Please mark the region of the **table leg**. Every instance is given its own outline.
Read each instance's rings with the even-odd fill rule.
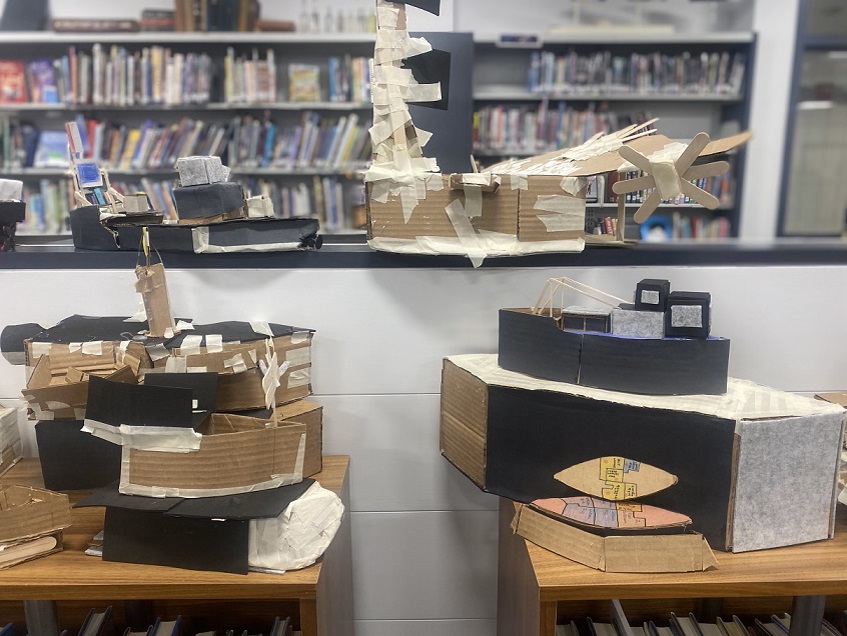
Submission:
[[[557,603],[554,601],[542,601],[539,605],[539,620],[540,618],[539,632],[541,636],[555,636],[557,617]]]
[[[824,614],[826,596],[798,596],[794,598],[789,635],[790,636],[819,636],[821,632],[821,626]]]
[[[24,601],[24,611],[26,624],[28,633],[32,636],[58,636],[59,632],[59,627],[56,603],[53,601]]]
[[[302,636],[318,636],[317,603],[315,599],[300,599],[299,603],[300,623]]]

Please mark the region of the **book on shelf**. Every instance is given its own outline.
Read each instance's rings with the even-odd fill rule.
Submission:
[[[24,103],[28,101],[26,73],[24,63],[19,60],[0,60],[0,103]]]
[[[328,97],[330,102],[353,103],[365,103],[370,102],[370,58],[364,57],[354,57],[347,55],[343,57],[332,56],[328,58]]]
[[[728,207],[732,205],[734,179],[731,173],[726,173],[715,177],[702,178],[690,182],[699,188],[711,194],[717,198],[721,206]],[[625,173],[613,172],[606,175],[603,201],[607,203],[618,203],[618,196],[613,190],[614,185],[618,180],[639,178],[644,175],[639,170]],[[625,195],[625,204],[642,204],[654,189],[633,192]],[[666,205],[697,205],[692,199],[684,195],[680,195],[672,199],[662,202]]]
[[[150,32],[171,32],[175,30],[176,23],[175,11],[162,9],[143,9],[139,23],[141,31]]]
[[[66,233],[69,227],[68,214],[72,206],[73,188],[70,180],[53,180],[41,179],[38,183],[38,189],[33,189],[30,184],[25,184],[23,197],[27,204],[26,221],[18,227],[18,234],[22,235],[33,234],[41,234],[54,235]]]
[[[608,50],[584,54],[579,54],[572,50],[563,56],[549,51],[535,51],[531,53],[526,89],[533,94],[575,95],[601,93],[613,95],[717,95],[739,97],[742,93],[745,74],[746,57],[743,53],[686,51],[675,55],[661,53],[618,55]]]
[[[54,32],[69,33],[99,33],[122,32],[136,32],[140,30],[139,21],[128,19],[77,18],[56,18],[51,21],[51,27]]]
[[[244,54],[236,56],[233,48],[229,46],[224,62],[224,101],[228,103],[269,103],[277,101],[277,69],[274,50],[269,48],[265,54],[265,59],[261,59],[257,49],[253,49],[251,57]]]
[[[175,0],[174,25],[176,31],[198,32],[217,31],[253,31],[260,14],[259,0]]]
[[[321,100],[320,72],[320,65],[293,63],[288,65],[289,95],[289,101],[294,102],[317,102]]]

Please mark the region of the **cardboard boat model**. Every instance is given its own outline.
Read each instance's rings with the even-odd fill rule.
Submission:
[[[83,249],[136,251],[141,243],[141,231],[145,228],[159,251],[194,253],[266,252],[318,249],[322,246],[318,220],[301,218],[275,219],[272,203],[265,195],[246,198],[240,184],[228,181],[230,169],[223,165],[219,157],[180,157],[175,166],[179,174],[179,186],[173,190],[173,204],[178,217],[176,222],[164,222],[164,212],[152,210],[146,193],[121,194],[112,187],[107,172],[91,160],[83,158],[83,146],[76,122],[67,122],[66,127],[69,143],[70,171],[75,187],[74,198],[80,207],[70,211],[71,227],[75,247]]]
[[[646,279],[638,283],[633,304],[569,278],[548,279],[535,307],[520,309],[501,309],[499,317],[499,364],[502,368],[549,380],[623,392],[655,395],[722,394],[727,390],[730,343],[728,339],[711,336],[711,295],[705,292],[672,291],[667,280]],[[608,307],[599,309],[576,306],[563,307],[566,290],[576,291]]]
[[[693,521],[686,515],[636,501],[637,497],[653,494],[676,485],[677,477],[656,467],[620,456],[603,456],[574,465],[556,474],[554,478],[588,495],[539,499],[519,505],[512,525],[515,532],[527,539],[568,558],[593,568],[613,572],[676,572],[701,571],[716,566],[717,562],[706,539],[701,535],[688,529]]]
[[[373,143],[373,164],[367,172],[368,242],[373,249],[401,253],[467,255],[476,267],[487,257],[550,252],[582,252],[586,243],[623,244],[626,220],[625,193],[650,191],[633,220],[643,224],[661,202],[683,196],[710,209],[718,208],[719,200],[696,185],[699,180],[720,175],[730,169],[727,161],[696,162],[727,153],[747,142],[749,131],[712,142],[707,134],[700,133],[689,143],[680,143],[656,133],[651,121],[608,134],[598,134],[576,148],[560,150],[524,160],[503,162],[479,173],[449,175],[440,173],[436,160],[425,156],[422,150],[433,135],[414,126],[407,103],[442,103],[442,86],[435,79],[448,74],[422,70],[437,67],[434,54],[450,55],[433,49],[425,39],[408,37],[405,3],[377,0],[378,25],[372,85],[374,124],[370,131]],[[641,174],[636,178],[623,178],[612,187],[619,198],[614,234],[597,236],[586,224],[587,178],[612,172]],[[408,2],[437,14],[439,1]]]

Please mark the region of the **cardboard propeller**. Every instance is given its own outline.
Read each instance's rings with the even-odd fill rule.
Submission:
[[[645,463],[618,456],[607,456],[592,459],[569,467],[554,475],[555,479],[575,489],[592,496],[614,501],[626,500],[649,495],[673,486],[679,481],[677,477],[661,469]]]
[[[620,156],[644,172],[645,176],[616,182],[613,187],[615,194],[621,195],[653,188],[652,192],[634,215],[635,222],[642,223],[648,219],[663,200],[672,199],[682,194],[708,209],[715,209],[720,205],[717,198],[690,182],[698,179],[717,176],[729,170],[729,163],[722,161],[693,166],[694,161],[699,157],[711,140],[707,133],[699,133],[675,161],[668,159],[653,159],[628,146],[622,146],[619,150]]]

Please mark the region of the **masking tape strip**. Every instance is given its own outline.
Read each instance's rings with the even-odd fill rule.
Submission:
[[[516,236],[479,230],[480,242],[489,257],[511,256],[546,253],[571,253],[584,251],[585,246],[584,238],[558,239],[546,241],[518,241]],[[466,249],[457,238],[445,237],[420,236],[411,239],[377,238],[368,241],[369,246],[375,250],[396,253],[437,255],[439,254],[466,255]]]
[[[302,347],[290,350],[285,353],[285,358],[287,362],[291,364],[291,366],[298,366],[312,363],[311,362],[311,347],[307,346],[308,347]]]
[[[583,190],[588,186],[588,179],[584,177],[566,177],[562,179],[561,188],[567,193],[577,198]]]
[[[103,342],[101,341],[82,342],[81,352],[85,355],[103,355]]]
[[[203,336],[194,334],[190,335],[186,335],[183,340],[179,348],[180,355],[186,357],[200,354],[200,350],[203,340]]]
[[[304,369],[294,370],[289,373],[287,388],[290,389],[308,385],[311,379],[311,368],[306,368]]]
[[[305,342],[309,340],[311,336],[311,332],[305,331],[300,331],[298,332],[294,332],[291,336],[291,340],[292,344],[299,344]]]
[[[116,361],[120,364],[124,364],[125,359],[127,351],[130,341],[121,341],[118,347],[116,358]]]
[[[276,243],[262,243],[228,246],[211,245],[209,238],[209,227],[196,227],[192,229],[192,241],[194,253],[239,253],[262,252],[287,251],[295,251],[302,248],[302,242]]]
[[[32,342],[31,345],[32,358],[35,359],[45,355],[49,355],[52,347],[52,343],[42,342]]]
[[[146,310],[142,300],[139,304],[139,308],[137,312],[131,317],[124,320],[124,322],[131,323],[141,323],[147,321]]]
[[[273,339],[274,335],[273,332],[268,322],[262,321],[251,321],[249,324],[254,333],[266,336]]]
[[[476,218],[482,216],[483,204],[483,200],[481,186],[477,185],[465,185],[463,188],[465,196],[465,213],[468,218]]]
[[[187,366],[186,368],[186,372],[189,373],[204,373],[208,372],[208,368],[204,366]]]
[[[179,320],[176,325],[175,330],[178,331],[194,330],[194,327],[192,323],[183,320]]]
[[[676,198],[682,194],[679,174],[674,161],[670,159],[651,160],[650,162],[652,174],[662,200],[668,200]]]
[[[159,343],[152,346],[146,347],[146,351],[151,360],[154,362],[170,356],[170,352],[168,350],[163,344]]]
[[[584,200],[569,196],[555,195],[544,195],[538,197],[534,209],[542,211],[552,212],[556,214],[544,215],[538,215],[538,219],[545,225],[547,232],[576,231],[584,231],[585,225],[585,207]]]
[[[187,373],[187,358],[178,356],[170,356],[166,361],[165,372],[172,373]]]
[[[451,202],[445,209],[460,242],[474,267],[479,267],[482,263],[487,254],[480,242],[479,238],[466,215],[461,203],[458,199]]]
[[[267,367],[263,374],[261,383],[265,397],[265,404],[267,408],[272,409],[275,404],[275,394],[277,389],[280,385],[280,371],[277,354],[274,352],[267,361]]]
[[[210,334],[205,336],[205,340],[206,348],[207,353],[219,353],[223,351],[223,336],[220,334]]]
[[[123,425],[117,427],[94,420],[86,419],[82,430],[95,436],[128,448],[161,452],[182,453],[191,452],[199,450],[202,436],[191,428],[131,426]]]
[[[74,353],[82,350],[82,343],[80,342],[72,342],[67,345],[68,347],[68,352],[70,353]]]
[[[512,174],[510,177],[510,184],[511,190],[528,190],[528,181],[526,177],[522,175]]]
[[[224,361],[224,368],[232,369],[232,373],[239,373],[243,372],[247,370],[247,366],[245,362],[241,353],[239,353],[234,356]]]

